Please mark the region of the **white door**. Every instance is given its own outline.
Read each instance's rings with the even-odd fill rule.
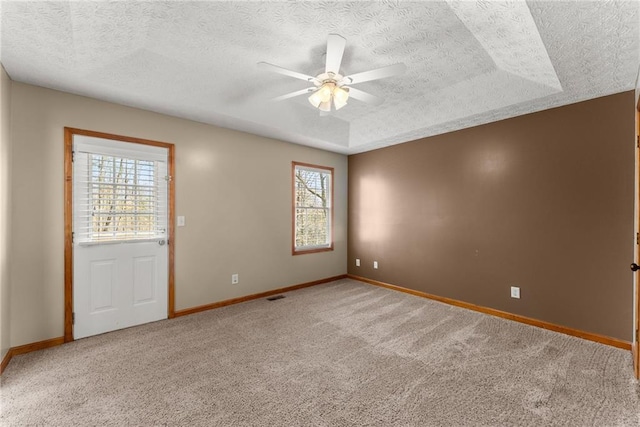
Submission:
[[[73,275],[74,339],[168,318],[168,248],[167,241],[168,195],[167,148],[124,142],[80,135],[73,135]]]

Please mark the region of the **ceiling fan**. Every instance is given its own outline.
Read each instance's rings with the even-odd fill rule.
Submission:
[[[307,94],[311,94],[308,99],[313,106],[323,112],[329,112],[333,109],[338,110],[346,105],[349,97],[378,106],[383,102],[382,98],[351,87],[352,85],[402,74],[406,69],[405,64],[399,63],[372,70],[345,76],[340,74],[340,68],[346,43],[346,39],[336,34],[329,34],[327,45],[325,71],[315,77],[287,69],[265,62],[259,62],[257,66],[263,69],[303,80],[313,84],[313,86],[274,98],[275,102]]]

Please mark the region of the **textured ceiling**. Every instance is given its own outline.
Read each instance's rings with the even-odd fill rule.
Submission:
[[[588,99],[634,89],[640,63],[640,1],[367,1],[277,2],[99,1],[27,2],[1,1],[1,41],[0,60],[13,80],[74,93],[342,153],[356,153]],[[380,107],[354,100],[337,112],[322,117],[303,96],[275,103],[269,99],[310,86],[301,80],[259,70],[256,64],[263,61],[314,76],[324,70],[327,34],[336,33],[348,39],[340,73],[348,75],[400,62],[407,65],[407,72],[396,77],[359,84],[357,88],[386,99]]]

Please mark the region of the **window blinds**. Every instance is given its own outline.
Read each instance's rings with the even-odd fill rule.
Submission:
[[[74,151],[74,242],[83,243],[118,242],[132,240],[154,239],[166,236],[167,228],[167,169],[166,160],[160,160],[151,155],[141,156],[127,151],[80,146]]]

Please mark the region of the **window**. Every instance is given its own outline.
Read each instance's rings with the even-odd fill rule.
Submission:
[[[333,214],[333,168],[319,166],[293,162],[292,166],[293,184],[293,255],[298,254],[333,250],[333,230],[332,226]]]
[[[78,244],[152,239],[166,235],[167,219],[166,195],[167,191],[167,174],[166,161],[156,159],[154,155],[144,155],[141,159],[120,150],[120,153],[100,147],[92,147],[88,150],[83,147],[76,147],[74,158],[74,170],[76,187],[74,194],[77,210],[74,220],[76,224],[76,237]]]

